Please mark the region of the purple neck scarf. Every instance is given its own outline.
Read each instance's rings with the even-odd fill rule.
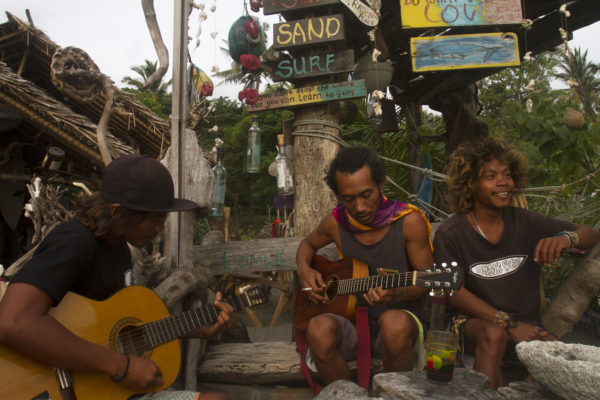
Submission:
[[[353,233],[360,233],[372,230],[389,224],[405,214],[401,212],[408,204],[398,200],[390,200],[383,196],[382,197],[382,201],[374,219],[369,225],[365,225],[355,220],[341,204],[339,204],[333,209],[332,214],[336,221],[345,229]]]

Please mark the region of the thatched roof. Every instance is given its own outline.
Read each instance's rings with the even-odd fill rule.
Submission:
[[[32,25],[21,20],[7,11],[8,22],[0,25],[0,76],[0,103],[4,103],[19,110],[23,115],[21,130],[29,131],[36,138],[40,132],[51,137],[53,144],[57,142],[64,146],[66,151],[86,164],[103,165],[96,142],[96,127],[102,114],[105,103],[104,93],[89,103],[80,103],[61,92],[51,83],[50,68],[53,54],[61,47],[50,40],[46,34]],[[168,122],[162,119],[136,100],[134,96],[115,87],[115,99],[120,109],[111,116],[109,127],[108,143],[113,156],[134,152],[138,152],[159,158],[165,152],[170,143],[170,130]]]

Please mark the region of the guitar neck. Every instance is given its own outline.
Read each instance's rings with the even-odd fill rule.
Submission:
[[[190,310],[186,312],[142,325],[147,341],[146,345],[147,349],[152,349],[170,341],[181,337],[201,327],[215,323],[220,311],[213,303],[208,305]],[[236,312],[250,306],[247,296],[243,294],[223,300],[232,306]]]
[[[383,287],[384,289],[388,289],[411,286],[415,285],[418,275],[418,271],[410,271],[412,272],[387,274],[371,276],[360,278],[348,279],[337,281],[338,286],[337,293],[340,294],[352,294],[366,292],[372,288]]]

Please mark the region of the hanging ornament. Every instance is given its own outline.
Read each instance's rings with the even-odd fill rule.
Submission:
[[[257,90],[253,88],[249,87],[247,87],[238,93],[238,99],[241,101],[245,101],[245,104],[249,105],[254,104],[258,101],[258,99],[259,95]]]
[[[260,68],[261,66],[260,60],[255,55],[251,54],[242,54],[240,57],[240,61],[243,67],[251,71],[254,71]]]
[[[242,16],[235,21],[230,28],[228,37],[229,53],[232,59],[237,62],[240,62],[240,56],[243,54],[252,54],[259,57],[265,50],[265,41],[263,32],[259,22],[256,20],[249,16]],[[252,37],[254,27],[257,27],[256,39]],[[248,26],[251,32],[246,29],[246,22],[250,21],[253,21]]]
[[[253,12],[259,12],[261,7],[263,7],[264,3],[263,0],[250,0],[250,7]]]
[[[198,101],[200,97],[207,97],[213,95],[214,86],[213,82],[203,70],[192,63],[190,63],[189,72],[189,77],[190,81],[188,85],[190,89],[190,96],[189,101],[192,102]]]
[[[563,119],[564,125],[572,130],[578,130],[582,128],[585,124],[585,120],[583,115],[580,111],[573,109],[568,109],[565,113]]]

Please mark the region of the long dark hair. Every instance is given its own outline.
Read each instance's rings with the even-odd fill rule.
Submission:
[[[112,203],[106,200],[98,193],[91,194],[93,195],[80,197],[75,204],[75,218],[87,227],[92,232],[95,237],[101,237],[110,234],[118,236],[122,231],[122,227],[129,225],[134,225],[140,222],[147,216],[148,212],[131,210],[120,206],[112,216],[110,213]]]
[[[451,207],[454,212],[466,213],[472,209],[474,205],[473,197],[476,183],[482,172],[485,165],[494,159],[508,165],[517,191],[524,188],[526,184],[527,168],[526,159],[523,154],[508,144],[499,139],[488,137],[476,142],[471,142],[460,145],[452,154],[447,167],[448,199]]]

